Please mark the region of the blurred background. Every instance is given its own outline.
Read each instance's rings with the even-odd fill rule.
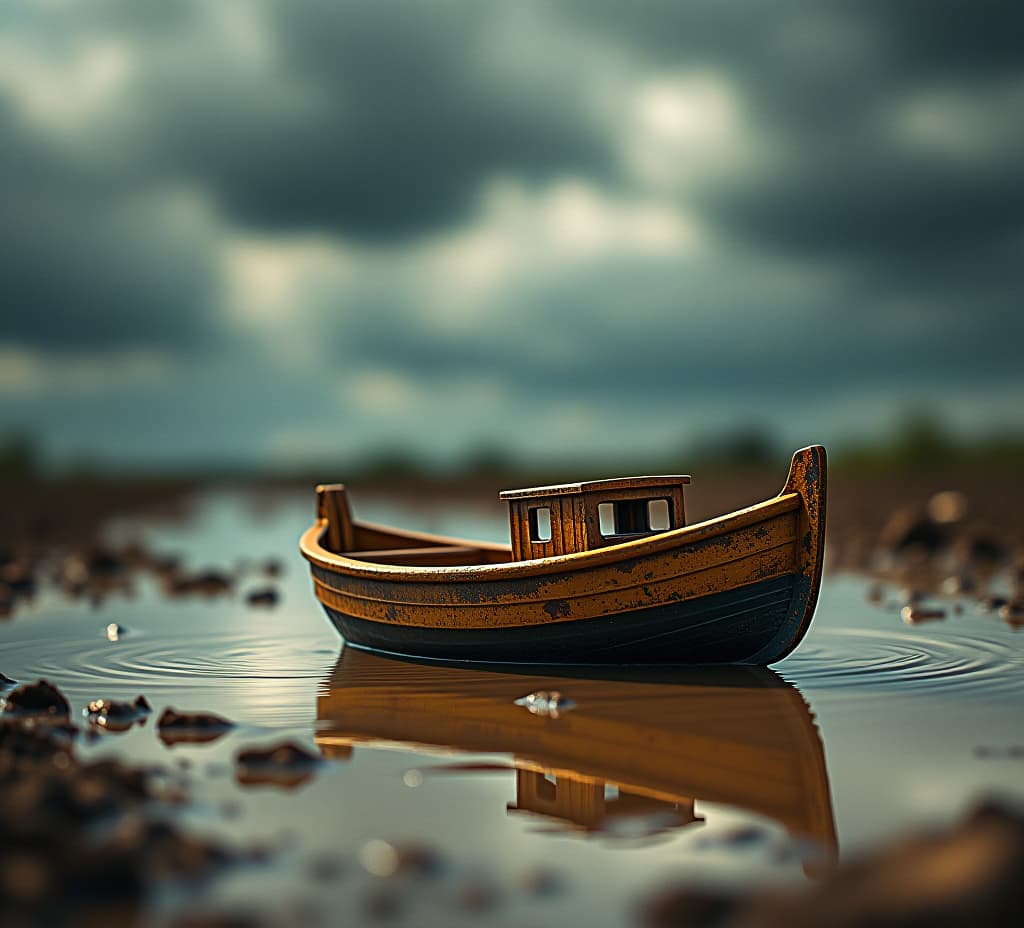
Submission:
[[[3,4],[0,20],[0,470],[12,476],[123,475],[372,476],[547,471],[575,479],[616,471],[695,470],[701,462],[771,464],[777,483],[792,447],[820,440],[845,467],[1001,466],[1017,473],[1024,462],[1024,74],[1021,7],[996,1],[665,2],[368,2],[43,0]]]

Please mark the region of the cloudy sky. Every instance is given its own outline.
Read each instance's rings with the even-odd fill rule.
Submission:
[[[31,428],[51,459],[140,464],[246,463],[280,467],[403,445],[437,461],[483,446],[508,446],[534,457],[677,447],[737,426],[758,425],[787,443],[883,434],[907,408],[930,408],[964,433],[1024,422],[1024,8],[1011,2],[921,0],[655,0],[647,1],[330,0],[6,0],[0,13],[0,430]]]

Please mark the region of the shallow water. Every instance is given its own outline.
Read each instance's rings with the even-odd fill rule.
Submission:
[[[258,504],[243,492],[201,496],[187,523],[112,524],[114,538],[141,537],[156,550],[183,554],[190,566],[233,568],[240,561],[277,557],[287,565],[277,608],[253,609],[242,598],[167,600],[150,582],[94,608],[47,590],[0,628],[0,671],[23,682],[43,675],[62,687],[78,711],[91,699],[147,697],[157,714],[166,706],[214,711],[239,723],[236,730],[211,744],[165,746],[149,725],[82,745],[82,753],[164,765],[194,800],[182,815],[198,829],[240,846],[265,845],[274,850],[268,862],[238,867],[190,895],[169,893],[154,902],[154,918],[170,917],[184,904],[256,912],[304,922],[385,913],[380,892],[397,893],[409,924],[455,924],[485,916],[494,924],[631,923],[639,900],[665,882],[806,882],[840,859],[916,826],[949,823],[984,796],[1001,795],[1023,803],[1024,633],[972,612],[920,627],[904,627],[897,611],[867,604],[865,582],[850,575],[827,575],[813,626],[801,648],[770,672],[732,671],[626,679],[544,676],[432,668],[346,651],[317,606],[295,541],[312,517],[312,494]],[[327,758],[318,770],[294,789],[236,782],[233,760],[240,748],[294,739]],[[490,513],[465,508],[411,509],[372,499],[357,501],[359,516],[404,526],[500,540],[505,526]],[[380,876],[396,866],[393,849],[412,844],[436,849],[448,864],[437,879]],[[562,693],[564,712],[533,713],[515,701],[537,690]],[[126,630],[112,642],[105,631],[111,622]],[[251,575],[240,592],[267,582]]]

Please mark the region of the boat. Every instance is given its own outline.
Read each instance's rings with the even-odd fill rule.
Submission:
[[[749,666],[642,668],[484,668],[386,657],[345,646],[317,706],[316,743],[326,757],[345,761],[361,750],[403,749],[427,755],[417,771],[421,778],[487,772],[514,777],[516,801],[505,806],[509,815],[530,816],[545,830],[584,836],[633,835],[638,821],[660,832],[700,826],[715,803],[775,821],[799,844],[810,843],[816,850],[806,867],[827,866],[837,859],[836,829],[823,746],[811,712],[800,693],[768,668]],[[564,708],[561,713],[529,709],[545,701],[524,699],[557,693]]]
[[[301,551],[310,564],[315,594],[348,646],[434,660],[605,665],[731,663],[765,665],[779,661],[798,645],[811,623],[821,578],[826,502],[826,453],[820,445],[795,452],[783,490],[776,497],[716,518],[686,525],[684,492],[689,476],[633,477],[502,492],[509,507],[511,545],[474,542],[391,528],[353,519],[344,484],[317,487],[317,519],[300,540]]]

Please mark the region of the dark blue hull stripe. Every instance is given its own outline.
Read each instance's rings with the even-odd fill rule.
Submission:
[[[693,664],[716,663],[771,662],[770,650],[786,653],[786,631],[792,612],[799,607],[797,575],[786,575],[703,597],[594,618],[506,628],[468,629],[432,628],[371,621],[354,617],[325,606],[327,613],[348,644],[388,653],[444,660],[531,663],[638,664],[663,663]]]

